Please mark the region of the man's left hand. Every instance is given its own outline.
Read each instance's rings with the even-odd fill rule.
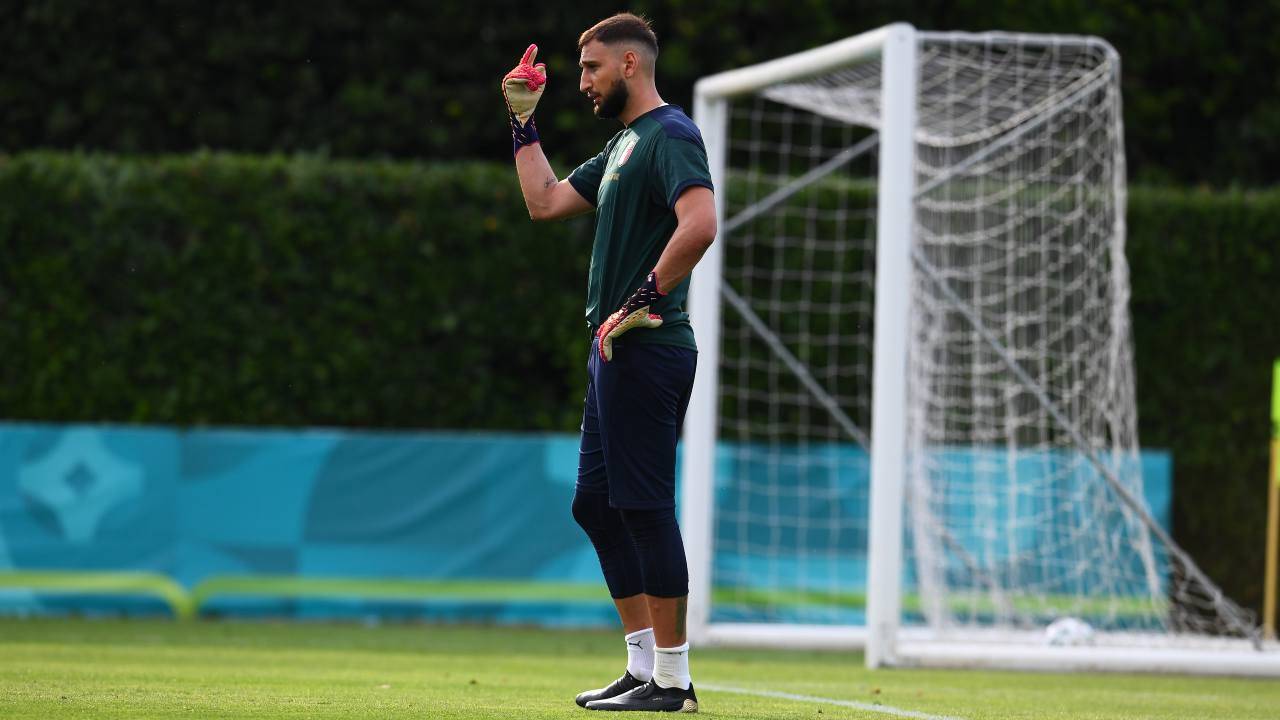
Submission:
[[[657,273],[651,272],[643,283],[628,300],[601,325],[596,334],[599,354],[603,361],[608,362],[612,360],[613,349],[612,345],[615,338],[634,328],[655,328],[661,326],[663,321],[661,315],[649,313],[651,306],[665,295],[658,290]]]

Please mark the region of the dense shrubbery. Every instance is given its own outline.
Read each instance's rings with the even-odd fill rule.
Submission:
[[[560,226],[530,223],[511,168],[487,165],[433,166],[204,155],[155,161],[69,155],[29,155],[0,160],[0,370],[0,405],[6,417],[57,420],[83,419],[186,424],[340,425],[493,428],[569,428],[576,422],[586,340],[582,312],[590,239],[585,221]]]
[[[529,222],[510,166],[481,164],[427,165],[335,162],[309,157],[191,156],[147,160],[57,153],[0,157],[0,412],[9,419],[109,421],[178,424],[323,425],[572,431],[578,423],[587,340],[581,318],[590,245],[589,218],[558,225]],[[1280,275],[1280,193],[1220,193],[1134,188],[1129,197],[1129,241],[1142,443],[1174,450],[1176,535],[1231,594],[1248,604],[1259,604],[1270,362],[1280,354],[1276,277]]]
[[[1132,188],[1128,216],[1133,318],[1141,436],[1144,446],[1171,448],[1174,460],[1174,533],[1212,577],[1220,579],[1233,598],[1255,607],[1261,606],[1271,369],[1280,352],[1280,192],[1228,193]]]

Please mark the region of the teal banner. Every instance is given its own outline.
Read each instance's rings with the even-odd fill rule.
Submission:
[[[560,624],[616,623],[593,550],[569,514],[577,466],[577,435],[197,429],[0,423],[0,613],[142,613],[449,618]],[[766,465],[761,449],[721,447],[716,505],[728,516],[753,510],[738,486],[760,481],[810,483],[794,462]],[[866,457],[856,448],[833,445],[827,452],[851,469],[832,481],[842,488],[842,513],[865,516]],[[1149,451],[1142,458],[1146,498],[1155,516],[1168,527],[1171,487],[1169,454]],[[850,565],[851,590],[865,585],[865,535],[849,532],[832,536]],[[753,575],[752,562],[784,563],[789,549],[780,546],[769,559],[717,555],[717,568],[734,567]],[[721,524],[716,531],[740,542],[741,527]],[[804,512],[818,512],[829,526],[830,509],[811,505]],[[959,457],[981,453],[956,450]]]
[[[345,615],[371,595],[393,605],[413,604],[416,594],[394,584],[398,580],[459,581],[420,589],[429,596],[494,605],[494,585],[554,582],[571,586],[553,595],[608,604],[594,552],[568,514],[576,475],[577,437],[567,436],[248,430],[213,430],[12,424],[0,426],[0,571],[39,571],[44,578],[90,573],[141,572],[168,578],[189,591],[214,578],[224,593],[278,612],[302,612],[295,598],[285,608],[263,601],[290,592],[226,579],[337,578],[367,582],[330,593]],[[0,607],[25,612],[84,606],[116,610],[133,602],[76,595],[65,588],[37,593],[10,578],[8,591],[0,579]],[[534,589],[532,601],[546,603],[545,593]]]

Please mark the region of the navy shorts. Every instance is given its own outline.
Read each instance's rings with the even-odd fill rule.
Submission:
[[[588,362],[588,380],[581,434],[577,491],[608,494],[610,506],[622,509],[661,509],[675,506],[675,477],[676,445],[693,386],[697,352],[688,348],[656,344],[614,342],[612,362],[603,362],[593,341]]]

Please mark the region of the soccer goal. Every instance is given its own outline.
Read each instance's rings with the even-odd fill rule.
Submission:
[[[922,32],[897,24],[792,56],[704,78],[696,84],[695,117],[705,139],[717,194],[720,237],[695,271],[689,304],[701,351],[694,396],[685,422],[681,506],[691,577],[689,632],[694,643],[866,648],[866,664],[1280,674],[1280,652],[1261,641],[1254,618],[1222,593],[1152,515],[1143,497],[1128,309],[1129,282],[1125,254],[1125,176],[1118,55],[1101,39],[1070,36]]]

